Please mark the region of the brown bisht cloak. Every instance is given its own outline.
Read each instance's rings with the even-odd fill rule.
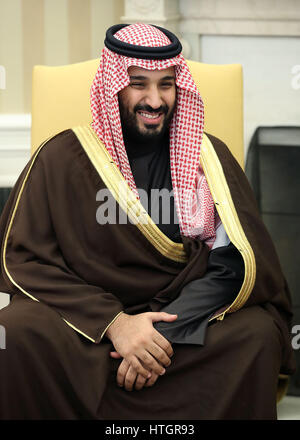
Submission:
[[[234,302],[218,311],[210,321],[204,346],[173,344],[174,354],[171,365],[153,387],[129,393],[116,385],[116,371],[121,361],[110,359],[111,342],[105,337],[105,330],[122,311],[132,314],[157,310],[177,297],[185,285],[205,274],[209,248],[198,239],[182,237],[183,244],[174,242],[162,233],[133,194],[112,159],[91,128],[87,126],[66,130],[41,145],[20,176],[2,214],[0,226],[1,252],[0,291],[12,294],[11,304],[0,312],[0,324],[6,328],[6,350],[0,350],[0,374],[2,382],[0,396],[0,418],[121,419],[247,419],[276,418],[276,394],[279,374],[290,375],[295,368],[289,333],[291,321],[291,300],[272,242],[260,218],[254,197],[243,172],[225,145],[214,136],[206,135],[201,147],[201,162],[222,222],[231,241],[242,254],[245,270],[244,282]],[[96,220],[97,211],[108,201],[97,201],[97,192],[109,188],[111,202],[117,205],[115,224],[99,224]]]

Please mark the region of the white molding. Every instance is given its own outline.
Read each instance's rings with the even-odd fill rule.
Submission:
[[[218,0],[180,0],[180,11],[181,15],[180,30],[183,34],[188,33],[196,33],[199,35],[230,35],[285,36],[300,36],[300,2],[297,0],[287,0],[283,1],[273,0],[262,0],[258,1],[248,0],[228,0],[224,1]]]
[[[151,22],[151,24],[157,24],[155,25],[163,24],[166,26],[167,23],[175,23],[176,26],[180,20],[180,16],[181,15],[177,14],[175,15],[166,17],[157,15],[153,15],[150,19],[148,17],[144,18],[133,16],[122,16],[121,19],[123,23],[127,23],[132,24],[138,22],[143,22],[147,23]]]
[[[300,36],[300,20],[264,20],[242,19],[224,19],[220,18],[216,19],[208,18],[196,18],[192,17],[190,18],[186,18],[181,21],[180,28],[181,33],[196,33],[200,35],[229,35],[252,36],[281,36],[285,37],[292,36]]]
[[[10,295],[6,293],[0,292],[0,309],[1,309],[7,306],[10,302]]]
[[[182,38],[179,32],[179,25],[181,17],[179,9],[179,0],[125,0],[125,7],[124,16],[121,17],[121,22],[130,24],[138,22],[149,23],[165,28],[176,34],[180,38],[183,48],[182,53],[187,58],[190,56],[191,50],[189,43],[186,39]]]
[[[140,16],[151,15],[152,11],[156,11],[162,7],[162,1],[160,0],[126,0],[125,3],[125,15],[130,16],[131,15]]]
[[[0,188],[12,188],[14,185],[18,177],[18,174],[16,173],[14,174],[8,174],[0,175]],[[0,155],[1,157],[1,153]]]
[[[137,22],[149,23],[164,27],[175,33],[178,33],[178,27],[181,16],[179,10],[179,4],[178,0],[125,0],[125,5],[124,16],[120,17],[122,22],[131,24]]]
[[[30,149],[31,137],[30,133],[31,129],[31,114],[2,114],[0,117],[0,187],[12,187],[16,181],[20,173],[30,158]]]
[[[30,129],[31,127],[31,115],[29,114],[0,114],[0,130],[7,128],[8,129]]]
[[[193,16],[196,18],[226,18],[245,19],[245,18],[273,20],[275,19],[294,20],[300,19],[300,7],[299,0],[225,0],[180,0],[180,9],[182,17]]]

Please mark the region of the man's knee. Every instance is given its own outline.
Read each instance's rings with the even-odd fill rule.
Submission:
[[[260,306],[254,306],[243,309],[235,313],[241,313],[242,320],[242,324],[241,324],[244,335],[249,344],[254,344],[260,352],[263,350],[267,353],[280,353],[282,349],[282,338],[280,330],[271,314],[262,307]]]
[[[31,340],[32,336],[35,334],[42,333],[44,328],[50,325],[50,318],[45,305],[42,305],[36,301],[26,298],[23,300],[13,301],[6,307],[0,310],[0,327],[2,336],[4,339],[2,342],[3,349],[10,351],[24,346],[25,341]]]

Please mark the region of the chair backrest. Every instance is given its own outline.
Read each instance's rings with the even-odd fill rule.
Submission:
[[[91,117],[89,95],[92,82],[99,64],[99,58],[81,63],[64,66],[53,67],[45,66],[35,66],[33,72],[32,121],[32,153],[48,137],[70,127],[91,123]],[[205,107],[205,131],[218,137],[226,143],[242,167],[244,167],[243,126],[243,91],[242,68],[240,64],[222,65],[212,65],[191,61],[187,61],[191,72],[203,99]]]

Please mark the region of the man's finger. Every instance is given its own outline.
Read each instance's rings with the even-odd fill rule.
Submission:
[[[152,372],[151,378],[148,379],[145,384],[145,387],[150,387],[154,385],[157,380],[159,376],[156,373]]]
[[[170,357],[168,357],[165,351],[158,345],[154,343],[148,348],[149,353],[162,365],[165,367],[167,367],[171,364],[171,360]]]
[[[146,380],[142,375],[138,374],[138,375],[135,382],[135,388],[136,390],[140,390],[145,386],[147,379]],[[149,379],[148,380],[152,379],[151,378]],[[152,375],[150,376],[152,377]]]
[[[165,370],[163,366],[159,364],[159,363],[148,351],[144,350],[142,352],[137,354],[137,355],[140,360],[146,367],[149,371],[153,370],[156,374],[161,375],[165,373]],[[147,378],[144,374],[143,376]]]
[[[124,385],[125,389],[128,391],[132,391],[134,384],[138,374],[134,369],[132,366],[130,366],[125,376]],[[142,375],[141,377],[143,377]]]
[[[171,314],[164,312],[150,312],[146,313],[148,314],[152,321],[153,322],[165,321],[166,322],[172,322],[176,320],[178,316],[177,314]]]
[[[110,356],[115,359],[119,359],[123,357],[118,353],[119,352],[113,351],[111,353],[110,351]]]
[[[129,361],[131,365],[136,371],[136,372],[140,374],[147,379],[151,377],[151,374],[149,370],[151,370],[151,368],[147,366],[147,368],[144,368],[141,363],[136,356],[132,356],[129,360]],[[148,355],[152,358],[153,360],[152,356]]]
[[[130,366],[130,364],[125,360],[127,359],[123,359],[123,360],[119,366],[117,373],[117,378],[116,376],[117,384],[121,387],[125,386],[124,385],[124,383],[125,377]]]
[[[174,352],[171,343],[157,331],[155,331],[153,338],[153,340],[167,355],[170,359],[174,354]]]

